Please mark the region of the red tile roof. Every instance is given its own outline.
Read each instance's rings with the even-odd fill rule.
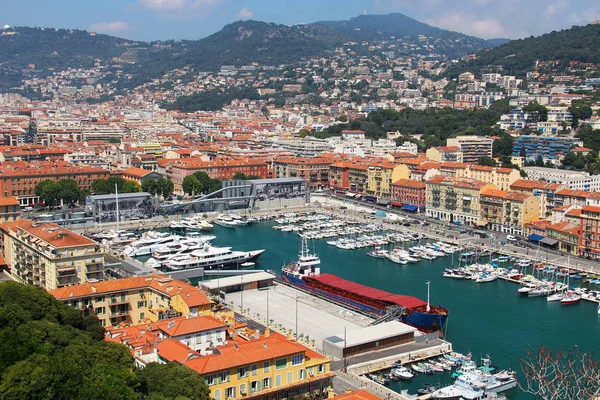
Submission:
[[[12,196],[7,196],[9,197],[0,197],[0,206],[6,206],[19,205],[19,203],[16,197]]]

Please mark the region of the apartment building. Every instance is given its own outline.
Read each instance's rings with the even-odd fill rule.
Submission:
[[[329,167],[335,161],[331,159],[323,157],[306,158],[300,157],[281,157],[273,160],[273,166],[275,178],[283,178],[296,177],[304,179],[310,187],[314,188],[327,187],[329,184]]]
[[[79,309],[86,315],[93,314],[97,316],[103,326],[115,326],[122,323],[129,324],[137,324],[158,321],[184,315],[192,317],[210,314],[210,302],[204,294],[197,288],[187,283],[172,279],[164,275],[150,275],[97,282],[92,282],[50,290],[50,294],[74,308]],[[186,335],[174,334],[175,339]]]
[[[581,234],[579,238],[579,251],[580,255],[596,259],[600,259],[600,207],[596,206],[586,206],[581,209],[580,220]]]
[[[542,156],[544,160],[559,160],[570,151],[571,147],[578,144],[573,138],[559,137],[531,136],[526,135],[515,138],[513,145],[512,156],[519,156],[524,151],[526,155],[525,158],[529,160],[535,160],[540,156]]]
[[[412,206],[417,208],[415,209],[424,209],[426,205],[426,183],[421,181],[417,181],[409,179],[401,179],[394,182],[391,186],[392,191],[391,200],[401,206]],[[405,207],[405,209],[412,208],[410,207]]]
[[[441,164],[439,171],[442,175],[462,179],[473,179],[489,183],[501,190],[509,190],[511,184],[520,179],[520,171],[510,168],[493,167],[487,166],[473,165],[464,163],[446,162]]]
[[[485,225],[488,223],[482,220],[480,214],[480,196],[482,191],[495,187],[491,184],[471,179],[457,178],[442,176],[437,176],[426,182],[426,200],[427,216],[458,224],[479,225]]]
[[[558,183],[551,183],[526,179],[519,179],[510,185],[510,190],[519,193],[529,193],[539,198],[539,203],[540,207],[539,214],[540,219],[550,219],[552,215],[552,212],[555,207],[555,203],[556,193],[561,190],[566,188],[566,186]]]
[[[103,169],[85,166],[81,166],[71,165],[63,161],[57,162],[46,162],[26,163],[18,160],[18,162],[6,163],[0,166],[0,195],[5,197],[16,196],[20,205],[25,206],[35,204],[39,202],[39,197],[35,195],[35,186],[42,181],[48,180],[58,181],[62,179],[70,179],[75,180],[81,190],[86,190],[91,191],[91,186],[94,181],[100,179],[107,179],[109,176],[109,171]]]
[[[349,168],[349,190],[354,193],[363,194],[367,194],[368,182],[368,166],[360,163],[352,163]]]
[[[351,163],[350,162],[339,160],[330,165],[329,170],[329,188],[332,190],[338,190],[343,191],[348,190],[350,186],[349,175],[350,167]]]
[[[230,179],[237,173],[243,173],[247,176],[257,176],[262,179],[271,178],[269,166],[267,162],[263,159],[232,159],[222,160],[204,161],[194,158],[177,159],[166,167],[166,176],[172,180],[174,184],[174,193],[179,194],[183,194],[182,185],[183,179],[197,171],[202,171],[208,174],[211,179]]]
[[[447,141],[447,146],[459,147],[462,151],[463,155],[463,162],[476,164],[482,156],[492,157],[492,149],[493,139],[488,137],[472,136],[459,136],[455,138],[449,138]]]
[[[534,222],[539,220],[539,199],[535,196],[531,194],[527,194],[511,192],[504,197],[503,205],[504,209],[503,218],[503,225],[500,230],[505,233],[522,235],[524,225],[530,222]]]
[[[13,196],[14,197],[0,197],[0,223],[5,222],[15,221],[20,218],[20,206],[17,198]]]
[[[489,189],[482,190],[480,196],[480,213],[482,221],[487,221],[488,229],[496,231],[500,231],[504,221],[504,199],[509,192],[493,188],[487,188]]]
[[[49,290],[75,284],[97,281],[104,279],[104,253],[98,244],[91,240],[53,223],[47,222],[40,223],[28,220],[21,220],[14,222],[6,222],[0,226],[0,232],[3,237],[3,253],[12,277],[19,282],[39,286]]]
[[[432,147],[427,150],[426,153],[427,158],[433,161],[441,163],[448,162],[452,162],[463,163],[463,154],[461,148],[457,146],[442,146],[440,147]]]
[[[202,357],[191,357],[182,363],[203,376],[209,388],[211,397],[215,400],[222,400],[240,398],[263,399],[281,399],[294,397],[321,396],[328,391],[334,374],[330,370],[330,359],[294,341],[289,340],[278,334],[267,334],[263,337],[244,341],[235,341],[219,347],[218,352]]]
[[[384,160],[374,163],[370,163],[367,170],[367,194],[388,199],[391,197],[391,186],[392,182],[402,179],[407,179],[409,176],[409,172],[408,167],[402,164],[398,165]]]

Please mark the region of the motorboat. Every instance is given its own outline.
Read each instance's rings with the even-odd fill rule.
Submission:
[[[573,291],[568,291],[570,292],[565,293],[563,297],[560,301],[562,305],[568,305],[578,303],[581,299],[581,295],[580,295]]]
[[[396,377],[400,379],[408,380],[413,378],[414,374],[407,368],[402,366],[394,368],[393,368],[390,373],[391,377]]]
[[[381,385],[387,386],[388,384],[389,386],[389,379],[388,379],[384,376],[382,376],[374,374],[369,374],[368,377],[375,382]]]
[[[152,258],[146,262],[150,266],[178,270],[182,269],[203,268],[206,270],[217,269],[221,269],[230,266],[241,266],[243,263],[255,261],[265,250],[244,251],[234,251],[229,247],[218,247],[205,243],[203,247],[188,254],[183,255],[179,258],[175,257],[167,259],[166,261],[160,262]]]
[[[227,216],[220,216],[213,222],[217,225],[227,228],[235,228],[240,225],[232,218]]]
[[[425,383],[423,387],[417,390],[417,394],[421,395],[425,395],[430,394],[436,391],[436,390],[440,387],[436,385],[432,385],[429,383]]]
[[[389,253],[388,250],[384,249],[382,249],[379,245],[372,250],[367,253],[367,255],[372,257],[382,259],[387,257],[385,256]]]
[[[493,274],[481,274],[476,278],[476,282],[479,283],[483,283],[492,282],[498,279],[498,276]]]

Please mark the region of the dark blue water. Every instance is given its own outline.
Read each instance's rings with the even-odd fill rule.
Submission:
[[[584,301],[567,307],[557,302],[548,303],[545,298],[530,298],[518,296],[516,284],[500,280],[480,284],[470,281],[455,280],[442,277],[442,271],[452,263],[450,256],[412,264],[399,265],[386,260],[374,259],[366,255],[368,250],[343,250],[327,245],[324,239],[310,242],[321,258],[321,271],[335,274],[346,279],[391,292],[415,296],[425,300],[427,295],[426,281],[431,281],[431,304],[445,306],[449,311],[446,339],[452,343],[455,350],[465,354],[471,351],[476,360],[489,353],[493,364],[503,368],[512,367],[519,371],[519,358],[525,356],[528,349],[537,350],[538,346],[546,346],[552,349],[572,349],[576,344],[580,350],[594,351],[600,347],[600,317],[597,313],[597,304]],[[256,269],[272,269],[278,271],[284,263],[297,258],[301,238],[295,233],[289,233],[273,230],[271,222],[264,222],[253,226],[231,229],[215,226],[216,245],[231,246],[236,250],[267,249],[256,265]],[[427,377],[419,377],[411,384],[402,381],[402,387],[416,390],[424,381],[450,383],[450,379],[447,375],[438,374]],[[392,382],[392,388],[399,389],[399,383]],[[518,394],[517,398],[528,398]]]

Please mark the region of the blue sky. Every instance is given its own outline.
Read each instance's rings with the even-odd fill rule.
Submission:
[[[485,38],[503,37],[516,38],[539,34],[576,25],[584,25],[593,19],[600,19],[600,0],[364,0],[52,0],[27,0],[23,2],[1,1],[0,24],[15,26],[35,26],[85,29],[138,40],[195,39],[201,38],[220,30],[225,24],[242,19],[252,19],[290,25],[315,21],[348,19],[362,13],[364,9],[373,14],[400,12],[429,24]]]

